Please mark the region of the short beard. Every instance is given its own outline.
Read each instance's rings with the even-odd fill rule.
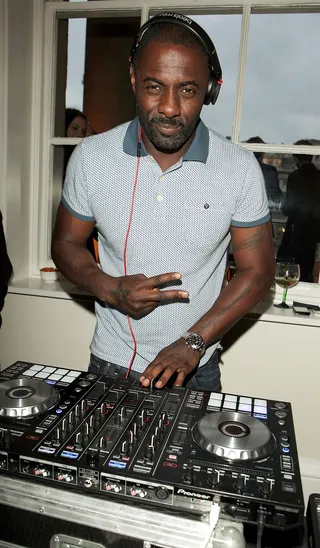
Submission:
[[[161,152],[168,153],[174,153],[180,150],[185,143],[189,140],[196,130],[199,121],[200,111],[186,128],[180,121],[173,118],[171,119],[167,119],[163,116],[155,117],[149,120],[137,104],[137,113],[143,130],[154,147]],[[165,135],[160,133],[155,127],[154,123],[161,123],[181,127],[180,131],[175,135]]]

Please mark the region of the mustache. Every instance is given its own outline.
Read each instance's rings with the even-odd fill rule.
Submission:
[[[180,121],[176,119],[169,119],[157,117],[151,119],[151,122],[154,123],[161,125],[169,125],[173,126],[184,127],[184,124]]]

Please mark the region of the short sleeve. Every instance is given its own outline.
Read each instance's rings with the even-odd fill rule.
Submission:
[[[82,143],[76,147],[71,156],[67,167],[62,196],[62,202],[71,215],[81,220],[90,221],[94,221],[94,217],[92,215],[91,206],[88,195],[86,177],[83,169],[82,150]]]
[[[252,227],[266,222],[270,220],[270,216],[268,202],[263,174],[261,169],[256,159],[252,153],[249,153],[249,158],[247,170],[242,186],[242,190],[237,201],[235,211],[232,217],[231,225],[235,227]]]

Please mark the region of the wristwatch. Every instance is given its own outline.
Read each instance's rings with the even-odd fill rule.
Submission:
[[[199,352],[201,357],[205,354],[206,348],[206,347],[201,335],[193,332],[187,332],[182,335],[183,338],[185,338],[186,344],[189,348],[196,350]]]

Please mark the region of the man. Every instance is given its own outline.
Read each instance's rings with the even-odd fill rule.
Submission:
[[[3,221],[1,211],[0,214],[0,314],[3,308],[5,297],[7,293],[8,288],[8,284],[11,277],[13,271],[11,262],[8,255],[4,231],[3,226]],[[0,315],[0,328],[2,323],[1,314]]]
[[[280,188],[278,174],[276,167],[262,162],[263,160],[264,152],[254,152],[255,157],[258,161],[264,177],[267,195],[269,203],[269,207],[272,208],[280,209],[282,200],[282,192]],[[257,136],[258,137],[253,137],[247,140],[247,143],[256,143],[263,144],[265,143],[261,137]]]
[[[199,119],[203,102],[215,101],[221,76],[214,47],[209,38],[200,40],[190,29],[199,27],[188,18],[177,14],[165,14],[154,19],[135,42],[135,51],[131,58],[130,77],[137,104],[138,119],[86,140],[78,146],[70,160],[53,238],[52,253],[54,261],[67,278],[94,294],[100,302],[96,304],[97,323],[91,347],[91,371],[108,373],[129,374],[147,386],[155,379],[155,386],[160,388],[173,381],[176,386],[186,385],[199,389],[220,390],[220,376],[217,346],[222,335],[256,304],[266,293],[273,278],[274,264],[270,221],[262,174],[253,154],[208,130]],[[238,273],[223,290],[227,250],[231,236]],[[100,270],[85,248],[85,243],[95,224],[99,234]]]

